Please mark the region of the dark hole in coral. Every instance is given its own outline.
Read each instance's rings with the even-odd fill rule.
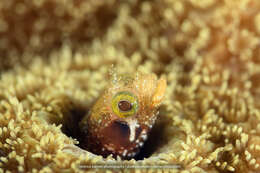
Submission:
[[[159,116],[155,124],[151,130],[149,134],[148,138],[139,152],[134,158],[136,160],[142,160],[149,157],[158,150],[159,150],[159,148],[167,143],[168,139],[167,135],[165,135],[165,131],[167,127],[167,120],[162,116],[164,115],[159,115]],[[85,134],[82,133],[79,127],[79,123],[82,119],[88,112],[87,110],[79,109],[74,109],[70,111],[70,117],[66,120],[64,121],[62,130],[64,134],[68,136],[78,140],[79,142],[78,146],[82,148],[81,143]],[[117,124],[122,128],[127,130],[124,124]],[[132,158],[127,158],[128,161]]]
[[[233,157],[230,151],[222,151],[224,152],[220,152],[218,155],[218,159],[217,159],[220,163],[224,163],[225,162],[229,164],[229,163],[233,161]],[[216,167],[217,170],[222,173],[230,173],[234,171],[225,170],[222,170],[220,167]]]
[[[167,143],[167,139],[165,135],[164,134],[165,131],[167,126],[165,124],[162,120],[161,122],[160,119],[158,119],[154,126],[151,130],[148,138],[144,144],[144,145],[141,149],[139,153],[133,158],[136,160],[142,160],[149,157],[159,149],[159,148]],[[160,117],[158,118],[163,118],[164,117]]]
[[[6,154],[3,149],[0,149],[0,157],[6,157]]]
[[[63,127],[62,129],[63,133],[70,137],[74,138],[72,139],[77,139],[80,143],[83,135],[80,129],[78,124],[82,119],[88,112],[87,110],[81,109],[74,109],[70,111],[70,115],[63,123]]]
[[[0,148],[0,157],[7,157],[7,155],[4,150]],[[1,164],[4,165],[4,161],[0,160],[0,164]],[[0,168],[2,168],[1,165],[0,166]]]

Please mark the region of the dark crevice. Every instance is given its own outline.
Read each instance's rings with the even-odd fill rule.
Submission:
[[[67,135],[68,137],[72,137],[72,138],[77,140],[80,143],[78,144],[79,146],[81,142],[84,135],[81,131],[79,127],[79,123],[82,119],[88,112],[87,110],[81,109],[74,109],[70,111],[70,115],[64,122],[62,128],[63,133]]]
[[[164,123],[159,120],[154,126],[151,130],[149,136],[147,140],[144,144],[144,145],[141,149],[139,153],[133,158],[136,160],[142,160],[149,157],[154,153],[163,145],[164,145],[166,140],[164,135],[162,133],[165,131],[166,127]]]

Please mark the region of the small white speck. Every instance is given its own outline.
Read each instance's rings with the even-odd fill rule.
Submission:
[[[146,136],[145,134],[140,137],[144,140],[148,139],[147,138],[147,134]]]
[[[125,150],[124,150],[122,155],[125,157],[127,152],[126,148]]]

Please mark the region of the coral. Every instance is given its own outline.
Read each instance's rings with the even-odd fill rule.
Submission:
[[[1,73],[0,86],[0,172],[82,172],[86,171],[129,172],[152,172],[164,170],[152,168],[153,165],[163,164],[176,166],[171,172],[247,172],[252,173],[260,171],[260,106],[259,102],[260,90],[260,36],[260,2],[256,0],[155,0],[151,1],[133,0],[120,1],[90,0],[86,1],[76,0],[44,0],[24,1],[0,1],[0,69]],[[138,71],[166,76],[167,84],[165,98],[160,108],[158,117],[150,136],[138,156],[130,160],[110,157],[104,158],[79,148],[80,138],[78,123],[88,111],[107,85],[112,64],[118,73],[134,73]],[[91,165],[109,164],[141,166],[135,169],[90,169]],[[140,167],[150,165],[147,170]]]

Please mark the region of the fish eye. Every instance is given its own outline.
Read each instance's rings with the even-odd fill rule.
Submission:
[[[122,100],[118,102],[118,107],[120,110],[124,112],[129,111],[132,109],[132,103],[126,100]]]
[[[121,91],[114,95],[113,99],[112,100],[112,109],[114,113],[118,116],[122,118],[126,118],[126,117],[134,115],[137,111],[138,107],[138,100],[136,96],[132,93],[127,91]]]

